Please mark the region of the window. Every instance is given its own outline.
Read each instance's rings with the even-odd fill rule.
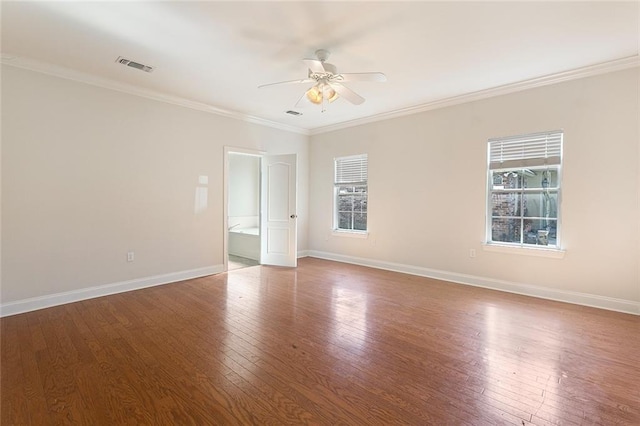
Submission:
[[[367,232],[367,178],[368,160],[366,154],[354,156],[335,158],[334,203],[334,230],[343,231]]]
[[[488,143],[488,189],[487,242],[526,247],[560,248],[559,241],[560,230],[559,209],[563,135],[561,131],[491,139]]]

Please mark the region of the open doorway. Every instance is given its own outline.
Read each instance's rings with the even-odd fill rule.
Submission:
[[[224,271],[254,265],[268,265],[292,267],[297,266],[297,215],[296,210],[297,188],[297,154],[267,155],[263,152],[233,147],[224,147],[224,230],[223,235]]]
[[[229,152],[227,157],[228,165],[227,238],[228,270],[240,269],[246,267],[260,265],[261,240],[260,231],[260,184],[261,156],[257,155],[237,152]]]

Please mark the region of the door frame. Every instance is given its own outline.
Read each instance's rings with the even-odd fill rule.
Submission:
[[[223,270],[224,272],[228,271],[228,229],[229,189],[229,154],[238,154],[258,157],[261,158],[268,153],[264,151],[244,148],[231,146],[224,146],[223,165]],[[260,212],[259,224],[257,225],[261,228],[261,218],[262,212]],[[260,199],[263,196],[261,188],[260,190]],[[262,233],[262,228],[259,232]]]

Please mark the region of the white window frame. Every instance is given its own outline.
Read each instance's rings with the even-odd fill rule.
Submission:
[[[343,235],[366,236],[368,232],[368,154],[354,155],[334,158],[334,185],[333,208],[333,231],[335,235]],[[367,203],[366,222],[365,230],[353,229],[355,224],[353,220],[350,228],[339,228],[339,187],[351,187],[364,188],[364,195]]]
[[[486,229],[485,249],[501,252],[512,249],[525,250],[519,254],[528,254],[539,255],[533,252],[562,252],[561,245],[561,210],[562,178],[562,157],[564,138],[563,130],[489,139],[487,146],[487,174]],[[557,171],[557,185],[548,191],[557,193],[556,202],[556,224],[555,245],[533,244],[525,241],[524,230],[524,221],[528,219],[535,220],[540,220],[545,218],[524,216],[524,194],[541,192],[540,188],[529,189],[524,187],[520,188],[502,190],[494,187],[493,172],[524,170],[537,171],[550,169]],[[520,214],[512,217],[520,220],[520,242],[493,241],[493,231],[492,226],[494,217],[493,212],[492,194],[501,192],[515,193],[520,195]],[[553,253],[548,257],[556,257]]]

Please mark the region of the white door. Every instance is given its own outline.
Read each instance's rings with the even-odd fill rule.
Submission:
[[[296,174],[296,154],[264,156],[262,160],[262,186],[261,217],[261,264],[293,267],[297,266],[297,227],[296,194],[297,185]]]

